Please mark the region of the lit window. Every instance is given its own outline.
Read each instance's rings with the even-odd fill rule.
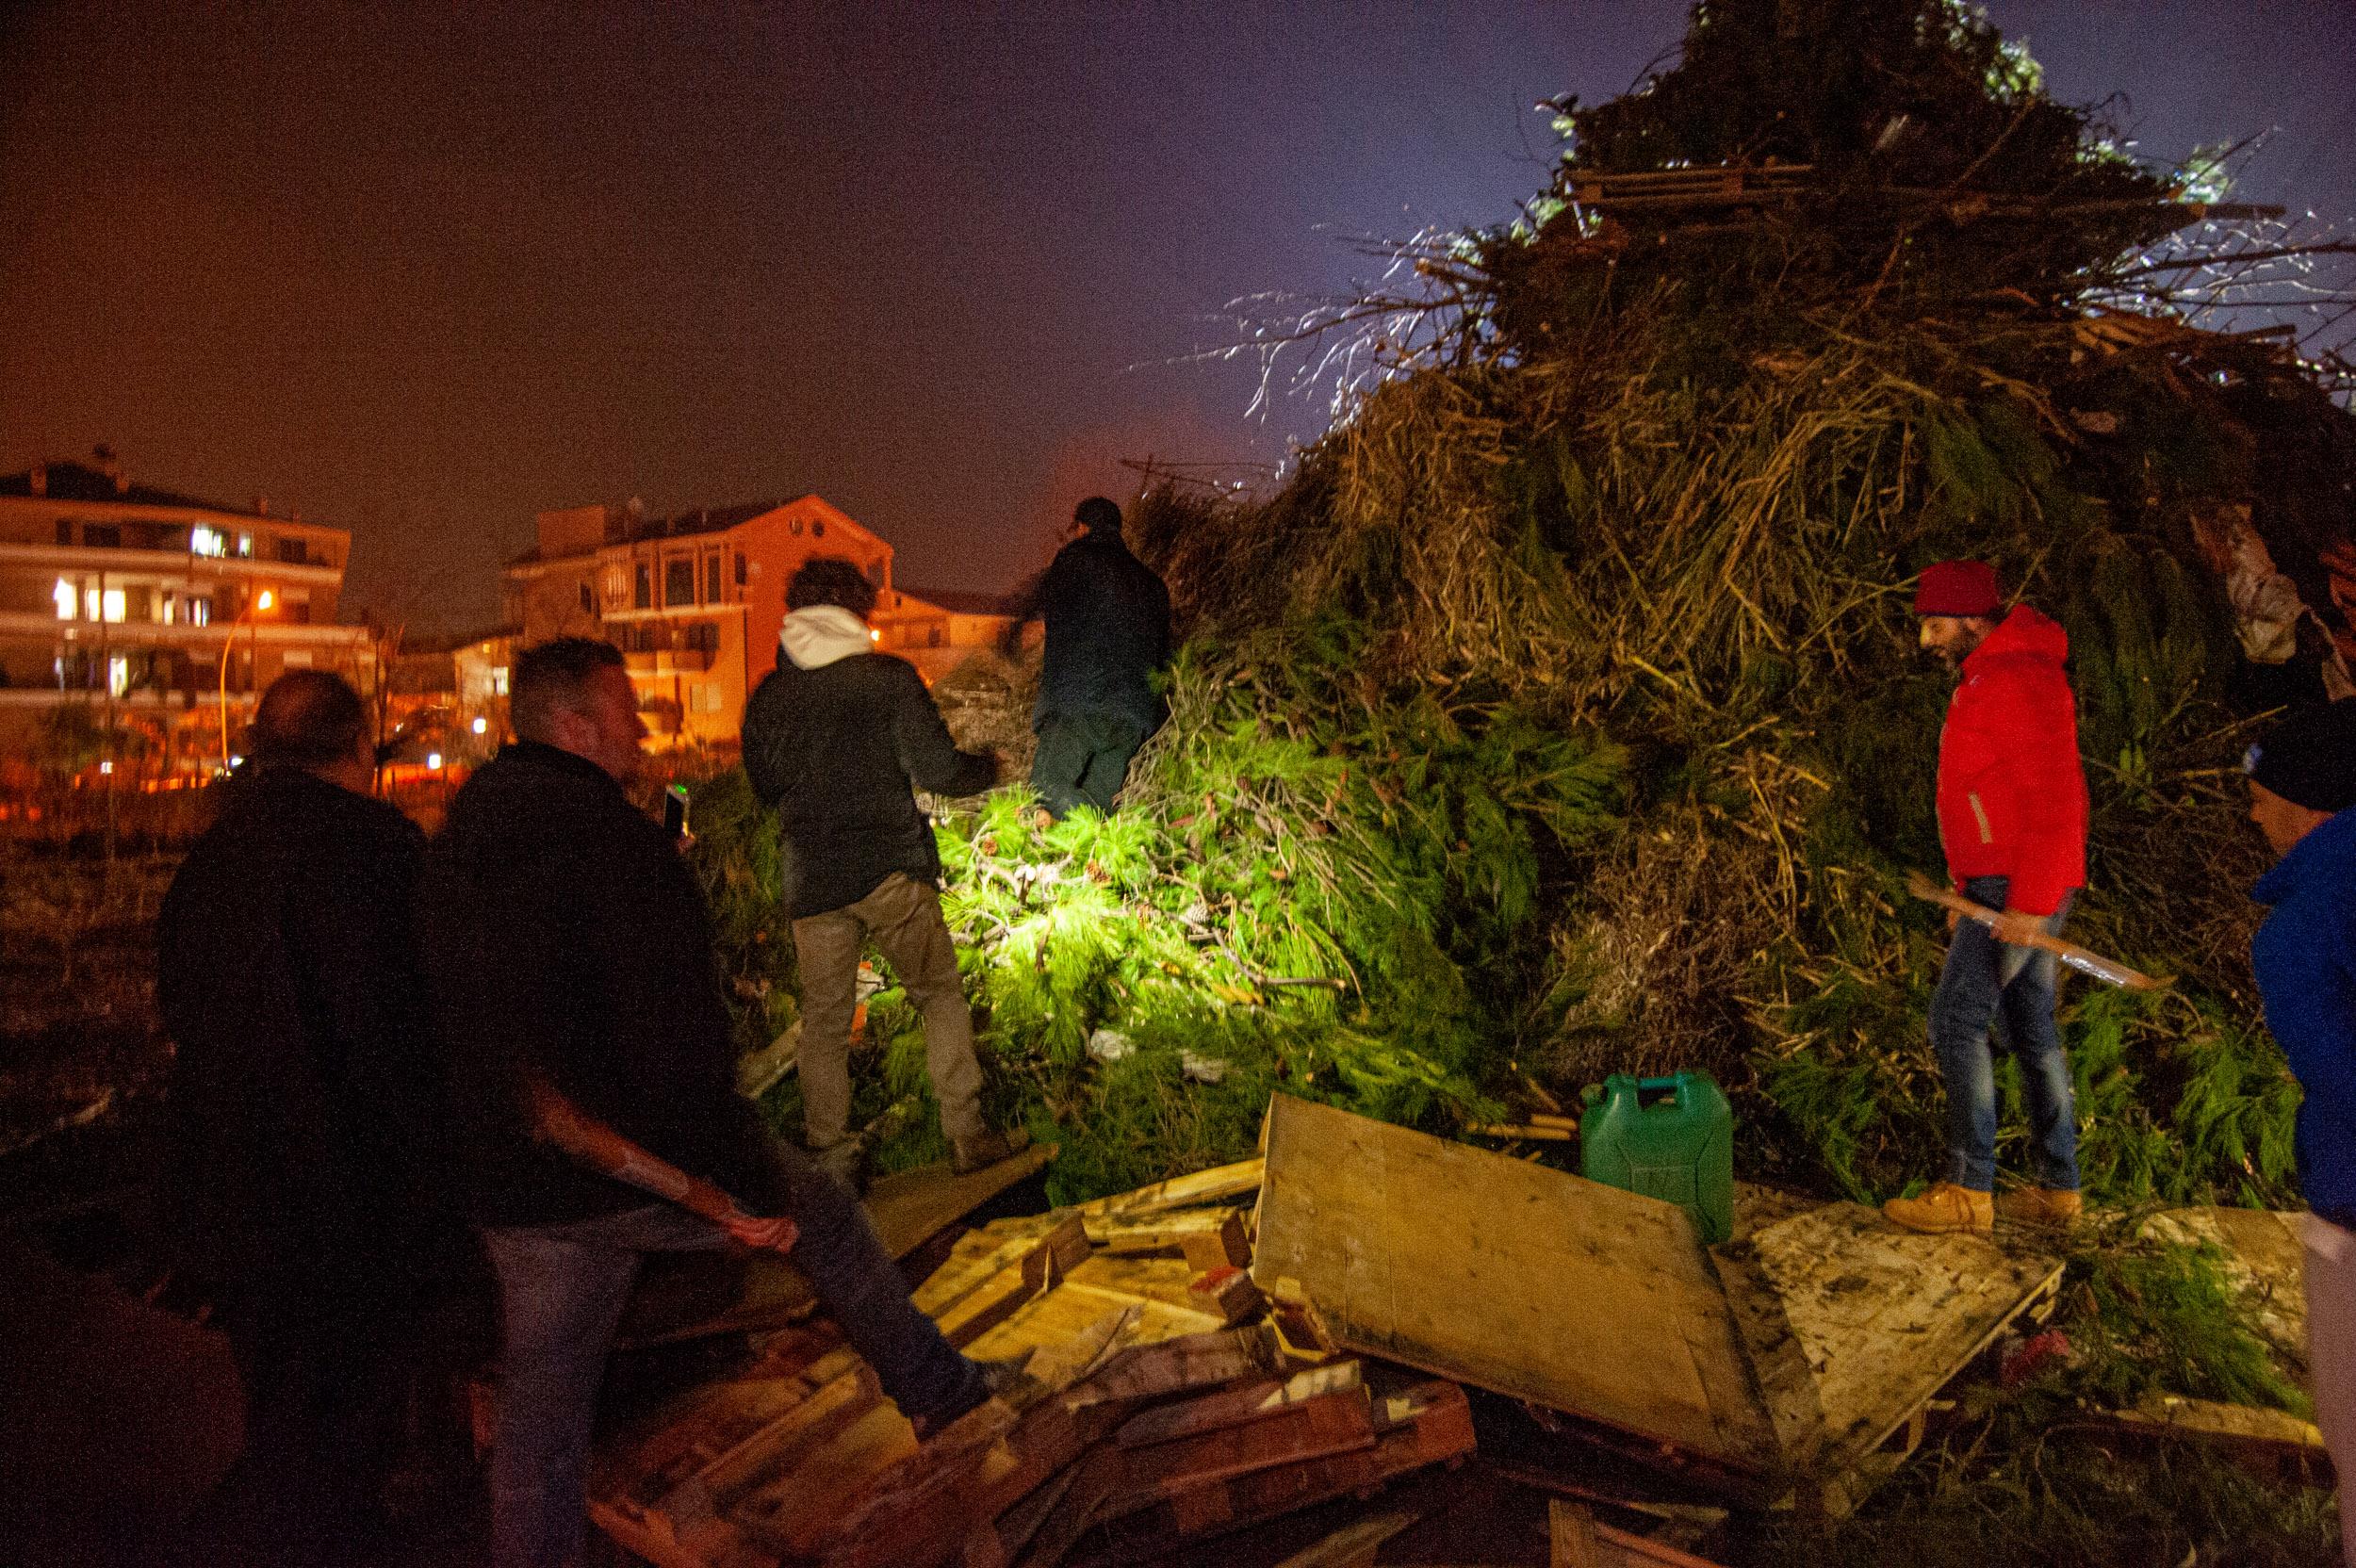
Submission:
[[[53,596],[57,619],[70,620],[75,618],[77,593],[74,585],[65,580],[60,579],[56,581]]]
[[[192,626],[201,627],[209,625],[212,602],[209,597],[191,597],[187,602],[186,607],[188,623]]]
[[[505,666],[492,667],[489,673],[490,684],[494,694],[500,696],[509,695],[509,669]]]
[[[227,553],[225,537],[220,531],[201,525],[191,528],[189,551],[194,554],[210,557],[222,557]]]
[[[129,685],[129,660],[125,657],[110,657],[107,662],[107,688],[111,695],[122,696],[126,693]]]
[[[126,601],[125,591],[121,589],[106,589],[103,596],[104,620],[108,623],[121,624],[126,619]]]

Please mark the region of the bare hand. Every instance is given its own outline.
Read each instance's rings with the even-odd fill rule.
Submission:
[[[2033,946],[2036,939],[2044,935],[2044,918],[2008,907],[1997,915],[1991,929],[1999,941],[2013,946]]]
[[[721,1221],[723,1227],[733,1239],[749,1249],[789,1253],[798,1239],[798,1228],[790,1217],[741,1216],[733,1219]]]

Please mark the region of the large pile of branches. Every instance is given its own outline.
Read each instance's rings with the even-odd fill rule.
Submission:
[[[2095,819],[2080,939],[2178,982],[2157,997],[2071,989],[2065,1009],[2096,1197],[2284,1200],[2294,1089],[2258,1021],[2245,957],[2263,849],[2246,825],[2234,766],[2256,712],[2322,686],[2313,634],[2287,664],[2248,663],[2222,573],[2253,538],[2317,610],[2356,499],[2356,431],[2321,346],[2202,314],[2273,266],[2331,262],[2335,245],[2217,220],[2214,170],[2150,170],[2121,155],[2092,115],[2047,98],[2032,60],[1951,0],[1712,0],[1697,8],[1678,62],[1609,105],[1562,105],[1562,166],[1514,224],[1410,244],[1394,256],[1414,283],[1255,326],[1257,346],[1353,374],[1335,423],[1275,495],[1251,501],[1165,486],[1133,511],[1132,540],[1170,582],[1189,641],[1170,680],[1171,723],[1142,755],[1116,818],[1037,831],[1009,796],[942,820],[948,890],[1006,1112],[1065,1140],[1064,1193],[1107,1188],[1239,1152],[1274,1084],[1447,1131],[1556,1101],[1608,1071],[1705,1065],[1739,1096],[1745,1164],[1878,1199],[1936,1164],[1939,1095],[1923,1023],[1944,933],[1903,890],[1905,872],[1941,866],[1930,802],[1946,676],[1915,650],[1909,579],[1932,559],[1976,555],[2069,629]],[[875,1115],[923,1095],[914,1024],[888,989],[871,1011]],[[738,968],[762,1034],[786,1017],[789,970],[748,891]],[[1028,694],[991,671],[1008,722]],[[919,1117],[896,1158],[930,1153]]]
[[[1935,1162],[1939,1097],[1922,1024],[1941,933],[1900,890],[1905,869],[1940,867],[1930,799],[1946,677],[1916,653],[1908,579],[1932,559],[1976,555],[2068,628],[2096,818],[2081,938],[2179,980],[2167,995],[2076,994],[2068,1006],[2091,1187],[2100,1197],[2283,1199],[2293,1089],[2256,1020],[2245,957],[2261,855],[2232,775],[2253,710],[2324,685],[2315,659],[2260,670],[2242,662],[2218,540],[2253,532],[2313,604],[2329,608],[2323,560],[2356,499],[2356,425],[2332,399],[2343,383],[2276,331],[2216,331],[2180,278],[2334,255],[2333,242],[2198,245],[2169,237],[2224,209],[2190,199],[2190,174],[2130,162],[2086,112],[2047,99],[2033,62],[1972,13],[1942,0],[1714,0],[1696,8],[1679,63],[1606,106],[1560,106],[1568,148],[1557,179],[1515,225],[1403,250],[1420,283],[1260,327],[1258,340],[1371,372],[1283,494],[1255,506],[1162,494],[1141,514],[1141,545],[1206,631],[1298,627],[1341,612],[1365,629],[1366,678],[1499,689],[1565,731],[1599,726],[1637,758],[1628,831],[1548,907],[1555,961],[1513,1058],[1566,1088],[1612,1069],[1699,1060],[1736,1085],[1769,1135],[1745,1140],[1757,1161],[1804,1168],[1859,1197],[1885,1197]]]

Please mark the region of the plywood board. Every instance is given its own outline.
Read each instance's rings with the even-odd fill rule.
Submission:
[[[1725,1297],[1687,1215],[1676,1205],[1287,1096],[1272,1102],[1252,1279],[1274,1298],[1310,1302],[1338,1344],[1613,1426],[1756,1475],[1776,1468],[1776,1445]]]
[[[1926,1235],[1898,1230],[1873,1209],[1835,1202],[1765,1225],[1748,1239],[1714,1250],[1782,1448],[1794,1474],[1831,1478],[1852,1469],[1899,1429],[2012,1320],[2052,1294],[2061,1273],[2060,1260],[2029,1246],[2004,1247],[1974,1234]]]

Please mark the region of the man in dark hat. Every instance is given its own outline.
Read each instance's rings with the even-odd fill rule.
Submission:
[[[2345,700],[2294,714],[2250,748],[2245,761],[2251,795],[2250,815],[2280,859],[2252,891],[2270,911],[2252,942],[2252,961],[2268,1024],[2303,1092],[2295,1131],[2300,1184],[2311,1209],[2305,1219],[2305,1276],[2311,1367],[2317,1421],[2341,1476],[2356,1468],[2356,700]],[[2343,1509],[2344,1554],[2356,1563],[2356,1509]]]
[[[158,1005],[176,1048],[172,1091],[177,1168],[172,1189],[195,1272],[212,1281],[247,1396],[246,1450],[216,1507],[225,1557],[248,1547],[272,1562],[343,1561],[374,1528],[422,1355],[420,1331],[435,1277],[446,1273],[465,1233],[450,1205],[436,1201],[430,1137],[440,1124],[437,1064],[424,1042],[426,1014],[415,910],[424,838],[395,808],[368,797],[374,764],[362,698],[336,675],[302,669],[283,676],[263,694],[251,736],[256,768],[174,875],[158,922]]]
[[[2054,1018],[2057,966],[2053,956],[2023,944],[2036,933],[2058,934],[2074,893],[2084,883],[2088,798],[2077,747],[2074,698],[2066,675],[2067,637],[2061,627],[2026,604],[2003,614],[1995,572],[1983,562],[1936,563],[1921,575],[1916,600],[1922,644],[1958,671],[1941,737],[1937,792],[1938,818],[1950,874],[1959,892],[2000,915],[1994,931],[1976,921],[1958,922],[1931,1006],[1930,1033],[1947,1094],[1948,1165],[1943,1178],[1918,1198],[1892,1200],[1883,1211],[1894,1224],[1922,1232],[1990,1231],[1998,1206],[2013,1220],[2067,1225],[2081,1211],[2071,1078]],[[2006,1043],[2019,1060],[2032,1124],[2033,1184],[1993,1200],[1996,1101],[1989,1028],[2001,1016]]]
[[[1011,641],[1029,618],[1043,619],[1045,647],[1033,727],[1039,741],[1030,779],[1047,811],[1056,818],[1081,804],[1109,813],[1134,755],[1160,722],[1162,707],[1151,679],[1170,658],[1170,599],[1162,580],[1131,552],[1122,538],[1121,508],[1104,497],[1092,497],[1079,503],[1073,517],[1080,535],[1065,546],[1020,604],[1006,636]]]

